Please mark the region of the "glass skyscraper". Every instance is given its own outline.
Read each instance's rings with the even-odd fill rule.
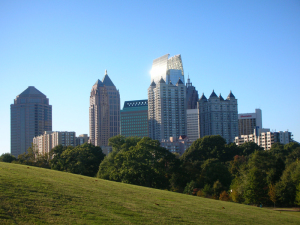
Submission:
[[[183,64],[182,63],[181,55],[176,55],[170,58],[169,57],[170,53],[160,57],[154,60],[153,61],[151,72],[151,81],[153,81],[156,83],[158,83],[162,77],[166,83],[169,84],[170,82],[174,85],[178,82],[179,78],[183,83],[184,84],[185,83],[184,78]]]
[[[13,104],[11,104],[11,154],[16,157],[20,154],[24,153],[31,145],[33,141],[33,138],[44,133],[44,131],[52,131],[52,107],[49,103],[49,99],[41,92],[34,87],[30,85],[26,90],[16,97]]]

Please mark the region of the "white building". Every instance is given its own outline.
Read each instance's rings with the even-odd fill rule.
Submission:
[[[255,109],[255,113],[246,113],[238,114],[239,133],[240,137],[242,135],[248,135],[252,134],[254,129],[261,129],[262,127],[262,113],[261,109]]]
[[[287,144],[291,142],[293,142],[292,137],[292,133],[287,131],[271,132],[270,129],[254,129],[254,133],[247,135],[242,135],[239,137],[235,137],[235,142],[237,145],[241,145],[245,143],[250,141],[255,143],[266,150],[269,150],[272,146],[273,144],[278,142],[282,144]]]
[[[198,102],[199,118],[199,133],[201,138],[208,135],[221,135],[226,141],[228,143],[234,142],[236,136],[238,136],[238,113],[237,100],[231,91],[225,101],[221,95],[217,96],[213,90],[208,100],[203,94]]]
[[[153,81],[148,89],[148,111],[149,133],[149,137],[156,140],[168,139],[171,137],[177,137],[187,134],[186,113],[186,87],[180,78],[174,86],[171,81],[167,85],[162,77],[159,82],[156,83]]]
[[[59,145],[67,146],[71,146],[75,147],[76,145],[76,133],[74,132],[60,131],[61,132],[55,131],[45,131],[44,134],[33,138],[33,145],[35,150],[38,151],[38,154],[44,154],[49,153],[51,149]]]

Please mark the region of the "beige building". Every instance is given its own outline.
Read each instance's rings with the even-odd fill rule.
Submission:
[[[170,139],[164,139],[159,143],[161,143],[161,147],[163,147],[169,150],[170,152],[179,154],[181,156],[186,150],[188,148],[192,145],[193,141],[190,140],[187,136],[183,135],[181,136],[178,137],[180,138],[172,137],[168,138]]]
[[[75,132],[59,131],[61,132],[55,131],[45,131],[44,134],[33,138],[33,144],[34,148],[38,153],[39,154],[48,154],[51,150],[53,148],[59,145],[66,146],[76,146],[76,136]]]
[[[245,143],[250,141],[255,143],[259,146],[264,148],[265,150],[269,150],[273,144],[278,142],[282,144],[287,144],[293,141],[291,132],[286,131],[272,132],[268,129],[254,129],[254,133],[252,134],[246,135],[242,135],[239,137],[235,137],[235,142],[237,145],[241,145]]]
[[[82,134],[77,137],[76,138],[76,146],[78,146],[88,142],[89,138],[87,134]]]
[[[119,134],[120,134],[120,96],[119,92],[107,74],[107,71],[105,71],[105,75],[102,81],[98,80],[96,82],[93,86],[91,92],[90,96],[89,119],[89,123],[90,137],[89,142],[94,145],[102,147],[108,146],[108,139]]]

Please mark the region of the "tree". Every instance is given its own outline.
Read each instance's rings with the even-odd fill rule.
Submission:
[[[240,155],[248,156],[255,152],[256,151],[263,151],[264,149],[256,144],[256,143],[249,141],[251,142],[246,142],[243,144],[238,146],[240,150]]]
[[[14,156],[9,153],[3,153],[0,157],[0,162],[7,162],[11,163],[12,161],[16,160],[15,156]]]
[[[182,161],[188,161],[192,162],[197,161],[204,161],[208,159],[215,158],[220,160],[223,161],[223,157],[225,153],[225,146],[226,142],[224,138],[223,138],[219,135],[213,135],[209,136],[206,136],[202,138],[200,138],[193,142],[191,146],[187,149],[181,157]]]
[[[275,209],[275,204],[277,199],[276,192],[276,186],[274,184],[270,184],[269,187],[268,196],[269,194],[270,200],[274,203],[274,207]]]
[[[61,146],[55,149],[52,151],[58,153],[54,155],[53,160],[51,160],[51,168],[69,172],[94,177],[97,173],[98,169],[101,162],[105,156],[100,147],[91,144],[85,143],[79,146],[75,147],[68,146],[70,147],[65,148]]]
[[[100,164],[98,174],[97,176],[101,178],[106,178],[117,181],[149,187],[164,189],[168,189],[170,186],[170,181],[179,161],[175,156],[166,149],[161,147],[159,141],[147,137],[143,137],[135,146],[131,146],[128,148],[123,148],[118,152],[113,152],[111,157]],[[110,171],[109,175],[104,171],[106,170]]]

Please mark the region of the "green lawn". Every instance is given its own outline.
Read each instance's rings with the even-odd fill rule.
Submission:
[[[239,204],[208,199],[160,190],[114,182],[67,173],[28,166],[5,163],[0,163],[0,224],[158,224],[263,224],[300,224],[299,212],[282,212]]]

